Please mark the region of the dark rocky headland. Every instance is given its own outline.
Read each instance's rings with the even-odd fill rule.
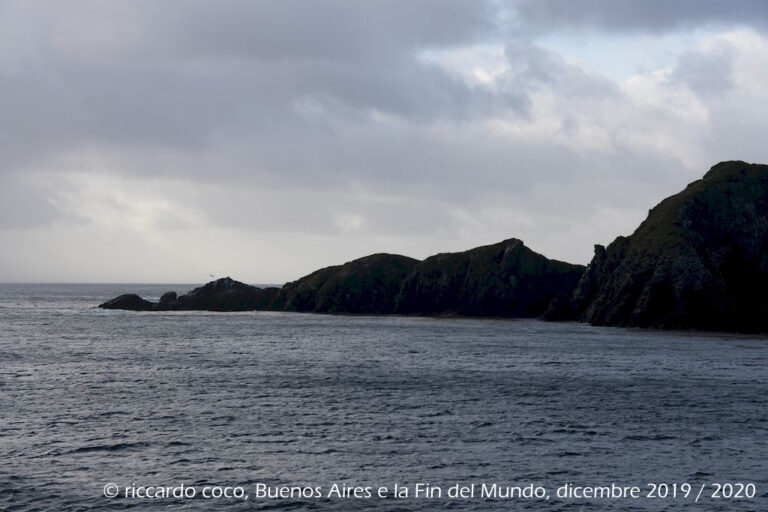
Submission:
[[[179,297],[173,292],[165,293],[158,303],[149,302],[134,294],[123,295],[101,304],[100,308],[145,311],[199,310],[222,311],[259,310],[359,314],[409,314],[432,315],[516,316],[535,317],[541,315],[558,292],[572,292],[584,271],[584,267],[547,259],[526,247],[520,240],[512,239],[459,253],[438,254],[422,261],[394,254],[374,254],[337,266],[326,267],[281,287],[258,288],[227,278],[218,279]]]
[[[618,238],[607,247],[596,246],[594,258],[588,267],[547,259],[515,239],[458,253],[437,254],[422,261],[394,254],[375,254],[340,265],[324,268],[281,287],[257,288],[224,277],[178,297],[174,291],[164,294],[156,304],[131,293],[100,304],[101,308],[147,311],[199,310],[222,311],[256,310],[362,314],[393,314],[540,317],[547,320],[576,320],[602,325],[757,332],[768,332],[768,166],[733,161],[716,164],[702,179],[690,184],[685,190],[660,202],[631,236]]]
[[[664,200],[651,210],[647,218],[630,237],[617,237],[608,247],[595,246],[595,256],[572,294],[561,293],[544,315],[544,319],[584,321],[594,325],[757,332],[768,332],[768,166],[735,161],[718,163],[702,179],[689,184],[685,190]]]

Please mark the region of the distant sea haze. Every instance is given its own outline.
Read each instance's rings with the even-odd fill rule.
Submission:
[[[0,477],[0,508],[10,510],[100,511],[105,510],[446,510],[571,510],[652,511],[689,506],[702,511],[751,511],[768,509],[768,473],[765,462],[768,446],[768,338],[757,336],[648,331],[529,320],[318,315],[283,312],[136,312],[93,308],[100,297],[118,294],[123,285],[0,285],[0,410],[0,450],[4,464]],[[553,494],[547,502],[475,499],[341,499],[333,498],[255,499],[256,486],[311,486],[328,490],[334,483],[366,487],[427,484],[447,489],[455,485],[542,486]],[[648,493],[648,482],[697,486],[725,482],[755,484],[758,493],[752,499],[682,499],[587,500],[554,496],[558,486],[637,486]],[[113,484],[121,491],[130,486],[240,486],[249,493],[249,500],[107,498]],[[145,297],[160,297],[167,287],[144,286],[135,289]]]

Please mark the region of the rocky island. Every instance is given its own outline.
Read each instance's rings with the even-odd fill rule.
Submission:
[[[224,277],[178,297],[174,291],[164,294],[156,304],[131,293],[100,304],[101,308],[147,311],[200,310],[223,311],[271,310],[326,313],[446,315],[525,317],[586,322],[596,325],[739,331],[768,331],[768,166],[734,161],[716,164],[702,179],[690,184],[685,190],[660,202],[631,236],[620,236],[607,247],[596,245],[594,258],[587,267],[549,259],[527,248],[521,240],[513,239],[459,253],[438,254],[422,261],[394,254],[374,254],[341,265],[326,267],[281,287],[258,288]]]
[[[259,288],[241,283],[228,277],[214,281],[180,296],[168,291],[156,304],[134,294],[122,295],[98,306],[107,309],[123,309],[139,311],[205,310],[216,311],[235,311],[258,310],[361,314],[396,314],[502,316],[535,317],[541,315],[558,292],[572,292],[584,271],[584,267],[548,259],[526,247],[521,240],[511,239],[492,245],[480,247],[465,252],[440,254],[422,261],[394,254],[374,254],[340,265],[323,268],[282,287]]]

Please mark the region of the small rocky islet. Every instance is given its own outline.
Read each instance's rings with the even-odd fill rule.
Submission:
[[[606,247],[595,245],[595,255],[587,267],[549,259],[525,246],[521,240],[512,239],[462,252],[438,254],[421,261],[396,254],[376,254],[322,269],[280,287],[257,288],[225,277],[181,295],[168,291],[156,304],[130,293],[100,304],[100,308],[144,311],[206,310],[211,311],[283,311],[356,314],[451,315],[510,317],[537,317],[553,321],[582,321],[595,325],[753,332],[768,332],[768,166],[729,160],[713,166],[705,176],[657,205],[632,235],[619,237]]]

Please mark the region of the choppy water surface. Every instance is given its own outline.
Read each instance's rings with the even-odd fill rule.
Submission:
[[[359,510],[768,510],[768,340],[757,337],[665,333],[524,321],[331,316],[277,313],[136,313],[97,310],[91,306],[128,290],[154,298],[170,287],[111,285],[0,285],[0,508],[7,510]],[[446,488],[456,483],[537,484],[553,490],[568,481],[580,485],[639,485],[645,493],[646,482],[691,483],[695,491],[704,482],[754,482],[758,494],[751,500],[674,499],[656,500],[541,500],[363,499],[255,499],[256,484],[329,486],[334,482],[373,487],[426,482]],[[101,492],[108,481],[121,485],[240,485],[249,491],[249,500],[106,499]]]

